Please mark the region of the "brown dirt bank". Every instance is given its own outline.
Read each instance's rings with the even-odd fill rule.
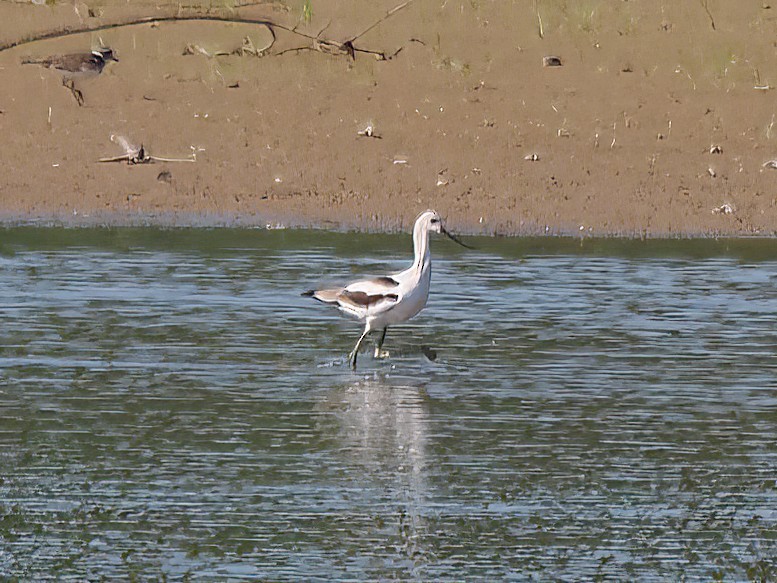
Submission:
[[[265,57],[231,54],[248,35],[257,49],[272,40],[265,26],[211,22],[143,24],[30,43],[0,52],[0,172],[0,221],[53,220],[69,224],[210,223],[324,225],[373,230],[402,228],[426,207],[438,209],[456,231],[475,233],[585,233],[593,235],[774,235],[777,230],[777,171],[762,164],[776,157],[777,10],[766,3],[601,1],[415,0],[353,42],[355,47],[395,55],[386,61],[358,51],[354,59],[317,50],[288,50],[311,46],[310,39],[282,29]],[[245,7],[201,5],[201,13],[266,18],[309,35],[343,42],[383,17],[399,1],[291,0]],[[94,26],[134,16],[153,16],[176,4],[102,1],[37,5],[21,2],[0,4],[0,45],[62,26]],[[95,79],[79,82],[86,103],[80,108],[55,71],[20,63],[22,57],[88,50],[103,40],[120,58]],[[97,159],[122,153],[110,135],[121,133],[161,157],[196,157],[196,162],[99,163]],[[564,66],[543,67],[543,56],[559,56]],[[358,135],[371,124],[376,136]]]

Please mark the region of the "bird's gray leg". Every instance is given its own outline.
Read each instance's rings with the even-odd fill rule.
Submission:
[[[369,326],[366,326],[364,331],[357,342],[353,350],[349,355],[348,359],[351,364],[352,369],[356,370],[356,364],[357,360],[358,352],[362,343],[364,339],[370,331]]]
[[[381,350],[386,336],[387,331],[387,327],[384,327],[381,334],[380,338],[375,348],[374,354],[374,358],[379,358],[383,355]]]
[[[84,100],[82,92],[76,88],[74,83],[72,79],[63,78],[63,85],[69,89],[76,100],[79,106],[83,106]]]

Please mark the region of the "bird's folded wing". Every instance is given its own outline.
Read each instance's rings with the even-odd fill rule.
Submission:
[[[375,286],[381,286],[387,289],[396,288],[400,283],[395,279],[391,277],[387,276],[383,276],[368,281],[367,283],[371,284]]]
[[[373,279],[356,282],[349,285],[345,288],[334,288],[318,290],[310,290],[301,295],[312,297],[322,302],[337,305],[343,310],[358,317],[363,317],[369,313],[373,314],[390,308],[400,300],[401,296],[398,282],[391,277],[386,276]]]
[[[399,301],[401,295],[398,288],[400,283],[390,277],[385,276],[367,280],[359,281],[349,285],[338,295],[339,303],[345,308],[351,308],[359,310],[366,310],[370,312],[381,311],[390,307]]]
[[[358,310],[366,310],[369,312],[380,311],[388,308],[395,304],[399,298],[398,294],[394,293],[379,293],[369,294],[363,291],[353,291],[346,289],[339,294],[338,299],[341,306]]]
[[[385,276],[372,279],[355,282],[349,285],[345,289],[345,291],[352,292],[362,292],[369,295],[396,293],[396,288],[400,285],[397,281],[391,277]]]

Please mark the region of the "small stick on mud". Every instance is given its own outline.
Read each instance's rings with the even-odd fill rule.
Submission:
[[[701,4],[708,16],[710,20],[712,29],[716,31],[716,27],[714,19],[708,7],[708,0],[700,0]]]
[[[389,60],[398,54],[403,49],[401,47],[393,53],[389,54],[383,51],[379,51],[357,48],[353,43],[374,28],[413,2],[413,0],[407,0],[386,12],[386,14],[374,22],[360,33],[341,43],[330,39],[322,39],[321,36],[325,30],[329,27],[329,23],[314,37],[300,32],[295,29],[291,29],[294,33],[312,40],[312,45],[290,48],[276,53],[276,56],[282,55],[289,52],[298,52],[308,50],[315,50],[319,52],[336,55],[348,55],[353,61],[357,52],[374,55],[380,60]]]
[[[137,146],[133,145],[126,137],[119,135],[111,135],[111,141],[117,144],[126,152],[122,155],[105,158],[100,158],[98,162],[108,162],[127,161],[129,165],[148,163],[156,161],[165,162],[195,162],[195,158],[169,158],[154,156],[147,153],[143,145]]]
[[[361,32],[344,43],[344,45],[351,43],[351,44],[358,39],[396,13],[403,9],[410,4],[414,0],[406,0],[406,1],[389,10],[385,15],[376,21]]]

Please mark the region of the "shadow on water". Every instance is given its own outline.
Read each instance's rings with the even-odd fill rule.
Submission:
[[[179,578],[303,580],[409,580],[774,579],[777,533],[777,433],[775,368],[777,295],[772,240],[635,242],[546,239],[477,240],[478,252],[466,252],[436,239],[431,303],[418,319],[389,331],[390,359],[374,361],[365,353],[355,374],[342,364],[360,328],[298,294],[322,280],[338,281],[404,267],[410,256],[408,237],[249,230],[71,230],[20,228],[0,231],[0,573],[4,578]],[[423,354],[424,345],[437,353],[433,361]]]

